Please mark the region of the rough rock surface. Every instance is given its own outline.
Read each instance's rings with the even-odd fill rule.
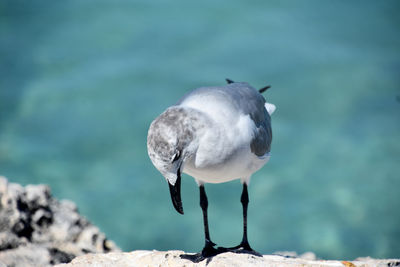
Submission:
[[[59,201],[51,196],[50,187],[43,185],[30,185],[23,187],[18,184],[8,182],[4,177],[0,177],[0,266],[48,266],[60,263],[67,263],[77,256],[89,253],[102,253],[120,250],[114,243],[106,239],[105,235],[96,227],[78,213],[76,205],[70,201],[65,200]]]
[[[58,201],[51,196],[50,189],[44,185],[29,185],[24,188],[20,185],[8,182],[5,178],[0,176],[0,267],[11,266],[48,266],[55,265],[59,267],[88,266],[192,266],[292,266],[337,266],[354,267],[383,266],[387,267],[400,266],[400,259],[384,260],[379,260],[368,258],[360,258],[353,261],[333,261],[317,260],[314,254],[309,252],[299,256],[292,252],[279,252],[275,255],[265,255],[261,257],[245,254],[224,253],[196,264],[188,260],[183,259],[179,256],[186,253],[182,251],[147,251],[141,250],[130,252],[120,252],[119,248],[112,242],[106,239],[105,235],[96,227],[79,214],[74,203],[66,200]]]
[[[258,266],[272,266],[276,267],[297,266],[310,266],[314,267],[321,266],[356,267],[383,266],[387,267],[394,266],[400,266],[400,260],[379,260],[367,258],[361,258],[354,261],[331,261],[309,259],[310,255],[305,255],[305,258],[301,257],[293,257],[273,255],[265,255],[261,257],[245,254],[224,253],[216,256],[208,260],[205,260],[199,263],[193,263],[189,260],[181,259],[180,255],[184,253],[183,251],[141,251],[140,250],[127,253],[116,252],[105,254],[89,254],[75,258],[68,264],[61,264],[56,266],[59,267],[110,266],[128,267],[129,266],[172,266],[177,267],[184,266],[188,267],[193,266],[221,267]]]

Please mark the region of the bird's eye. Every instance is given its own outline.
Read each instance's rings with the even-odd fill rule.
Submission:
[[[172,161],[173,162],[174,162],[180,158],[180,153],[178,150],[174,155]]]

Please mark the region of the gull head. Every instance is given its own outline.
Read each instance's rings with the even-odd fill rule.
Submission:
[[[180,173],[180,169],[182,165],[182,150],[178,146],[177,139],[170,135],[173,129],[169,129],[162,124],[155,121],[151,125],[148,134],[147,142],[148,154],[153,164],[160,173],[162,174],[169,184],[174,185],[176,184],[178,177]]]
[[[187,110],[179,107],[171,107],[154,120],[151,124],[148,132],[147,141],[148,154],[154,166],[157,168],[167,181],[169,185],[172,201],[175,208],[179,213],[183,214],[180,192],[181,174],[182,166],[188,154],[188,146],[193,138],[193,133],[188,117]]]

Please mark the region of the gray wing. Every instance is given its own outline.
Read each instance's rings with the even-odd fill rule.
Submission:
[[[177,104],[178,105],[188,98],[201,94],[212,94],[217,92],[232,103],[244,114],[248,114],[255,124],[257,128],[254,137],[251,141],[250,146],[252,152],[258,156],[262,156],[269,152],[272,139],[271,120],[270,116],[265,108],[265,99],[258,91],[247,83],[243,82],[236,82],[224,86],[216,87],[202,87],[194,90],[183,97]]]

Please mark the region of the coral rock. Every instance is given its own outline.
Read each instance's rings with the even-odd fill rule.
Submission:
[[[121,251],[112,241],[107,240],[104,234],[95,226],[79,214],[75,204],[67,200],[60,201],[52,197],[50,187],[43,185],[30,185],[23,187],[18,184],[8,182],[4,177],[0,177],[0,265],[13,266],[48,266],[60,263],[67,263],[77,256],[90,252],[97,253],[103,253],[111,251]]]

